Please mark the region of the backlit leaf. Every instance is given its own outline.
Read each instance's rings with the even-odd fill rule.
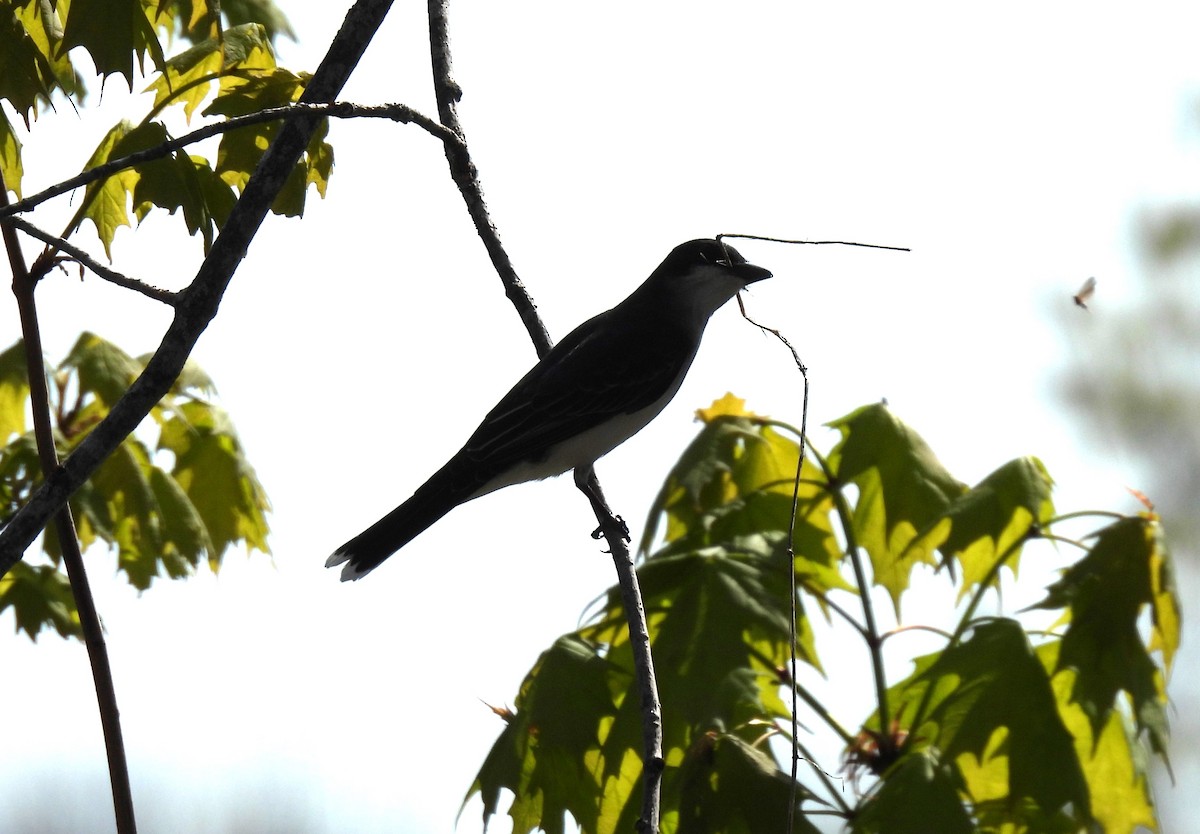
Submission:
[[[693,744],[680,768],[668,771],[669,777],[663,788],[664,794],[678,794],[678,801],[670,803],[678,809],[678,834],[755,834],[759,832],[786,831],[792,782],[769,754],[734,735],[711,731]],[[804,834],[817,834],[818,830],[799,810],[799,803],[812,795],[803,789],[796,791],[797,805],[794,831]]]
[[[52,566],[33,566],[18,561],[6,575],[0,576],[0,613],[9,608],[13,610],[17,630],[25,632],[34,640],[43,628],[54,628],[62,637],[78,637],[81,633],[79,617],[67,576]]]
[[[1081,706],[1072,700],[1076,673],[1070,670],[1061,670],[1051,680],[1061,718],[1074,737],[1076,752],[1089,785],[1092,815],[1106,834],[1133,834],[1141,830],[1157,830],[1151,793],[1142,749],[1127,729],[1127,721],[1119,710],[1110,712],[1098,736],[1094,732],[1091,720]],[[1038,647],[1038,655],[1047,671],[1051,671],[1058,667],[1059,640]]]
[[[19,341],[0,353],[0,443],[7,443],[11,437],[24,434],[26,430],[26,410],[29,392],[26,358],[23,341]]]
[[[1053,483],[1041,462],[1035,458],[1025,457],[1009,462],[989,475],[971,490],[954,500],[942,516],[950,521],[949,530],[936,546],[948,559],[953,558],[962,566],[963,576],[959,594],[960,599],[978,584],[986,582],[991,587],[998,587],[999,577],[997,562],[1003,556],[1005,565],[1016,575],[1021,545],[1032,530],[1047,522],[1054,514],[1051,492]]]
[[[215,569],[221,555],[230,544],[243,540],[249,548],[268,553],[266,513],[269,507],[265,493],[246,457],[232,425],[224,412],[206,403],[192,401],[181,405],[163,424],[158,448],[171,451],[176,457],[171,473],[202,519],[212,541],[211,563]]]
[[[139,363],[115,345],[90,332],[83,332],[59,368],[77,374],[81,390],[95,395],[108,407],[113,406],[143,369]]]
[[[1072,698],[1090,718],[1094,735],[1100,733],[1116,703],[1117,694],[1123,690],[1131,698],[1139,732],[1147,732],[1154,750],[1165,757],[1167,740],[1166,698],[1164,674],[1155,664],[1139,632],[1138,621],[1144,610],[1150,610],[1152,629],[1151,645],[1161,651],[1168,671],[1179,641],[1179,605],[1175,590],[1170,559],[1162,545],[1159,525],[1152,518],[1137,516],[1120,520],[1100,530],[1089,553],[1064,573],[1062,578],[1049,587],[1047,597],[1035,607],[1050,609],[1067,608],[1071,617],[1062,641],[1057,668],[1075,671]]]
[[[38,13],[26,2],[19,11],[0,6],[0,100],[7,101],[28,125],[36,113],[38,102],[50,100],[54,71],[50,61],[39,48],[33,35],[37,32],[37,26],[28,29],[28,23],[37,23],[27,17]]]
[[[872,563],[875,583],[887,589],[899,614],[900,595],[907,588],[913,568],[919,563],[936,564],[933,550],[949,532],[949,522],[940,518],[952,503],[966,492],[966,487],[947,472],[920,436],[892,415],[885,405],[870,405],[829,424],[840,431],[843,438],[829,455],[828,462],[839,482],[856,484],[860,493],[852,516],[857,543],[867,551]],[[921,542],[917,540],[920,532],[927,531]]]
[[[485,820],[498,809],[499,791],[506,788],[516,794],[510,810],[514,834],[524,834],[538,827],[549,834],[563,834],[564,813],[569,813],[588,830],[595,831],[602,784],[594,769],[585,767],[585,754],[599,750],[602,719],[614,711],[607,664],[587,642],[566,635],[542,655],[525,680],[515,703],[515,712],[489,754],[463,804],[477,791],[482,795]]]
[[[91,220],[96,228],[97,234],[105,248],[106,255],[111,259],[111,244],[119,227],[130,225],[127,208],[129,197],[137,183],[138,175],[135,170],[126,169],[88,186],[80,207],[71,223],[72,228],[78,227],[84,218]],[[113,127],[104,137],[83,170],[89,170],[123,155],[117,149],[124,137],[135,129],[129,121],[122,121]]]
[[[72,0],[65,21],[61,49],[64,53],[78,46],[83,48],[89,53],[98,72],[105,77],[115,73],[123,75],[132,89],[135,57],[140,66],[148,52],[155,67],[162,67],[164,57],[155,28],[160,4],[155,0]]]
[[[1074,740],[1060,719],[1048,674],[1035,654],[1018,622],[1013,620],[997,619],[976,624],[968,639],[924,660],[915,675],[890,691],[904,727],[921,739],[922,744],[935,746],[947,761],[968,753],[982,765],[1002,757],[1007,763],[1007,802],[1012,805],[1028,802],[1030,818],[1054,817],[1065,806],[1088,809],[1088,788],[1074,750]],[[996,731],[1003,731],[1003,745],[996,744]],[[919,717],[915,712],[923,703],[927,710]]]
[[[4,185],[17,196],[17,200],[21,199],[21,185],[24,171],[21,155],[22,146],[15,134],[5,112],[0,108],[0,173],[3,177]],[[4,69],[0,68],[0,74]]]
[[[958,783],[953,769],[940,761],[935,751],[923,750],[904,756],[886,776],[876,792],[864,804],[849,828],[855,834],[965,834],[974,834],[976,829],[958,797]]]

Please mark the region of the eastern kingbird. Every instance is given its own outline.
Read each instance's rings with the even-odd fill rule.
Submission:
[[[507,486],[576,470],[576,481],[584,490],[594,462],[644,428],[675,395],[696,353],[710,315],[750,283],[771,277],[769,270],[750,264],[733,248],[715,239],[697,239],[677,246],[637,290],[615,307],[583,323],[556,345],[502,398],[458,452],[401,505],[335,551],[325,564],[329,568],[344,563],[342,581],[361,578],[459,504]]]

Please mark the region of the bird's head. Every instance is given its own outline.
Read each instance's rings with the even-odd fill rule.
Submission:
[[[742,255],[726,243],[713,239],[696,239],[676,246],[645,283],[645,287],[653,291],[662,305],[687,315],[702,328],[712,314],[741,290],[750,284],[771,277],[772,273],[764,268],[748,263]]]

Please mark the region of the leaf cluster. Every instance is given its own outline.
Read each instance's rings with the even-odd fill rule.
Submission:
[[[705,425],[667,478],[653,508],[639,568],[662,703],[665,761],[662,830],[666,832],[783,831],[793,801],[799,831],[813,831],[821,815],[840,817],[851,832],[1129,832],[1156,824],[1140,744],[1166,755],[1165,681],[1179,638],[1178,603],[1155,516],[1120,517],[1096,532],[1038,606],[1061,612],[1060,627],[1052,633],[1033,632],[1016,617],[976,616],[980,598],[999,587],[1004,566],[1016,574],[1025,544],[1051,536],[1055,524],[1051,478],[1036,458],[1012,460],[971,488],[948,473],[921,437],[881,405],[866,406],[832,423],[842,437],[825,458],[810,447],[797,484],[798,431],[756,416],[729,397],[700,413]],[[483,799],[485,821],[499,810],[501,790],[510,792],[514,831],[562,832],[567,814],[587,833],[632,830],[641,804],[641,713],[619,594],[612,588],[591,620],[547,649],[530,671],[471,790]],[[836,698],[822,703],[789,674],[792,566],[796,577],[795,655],[819,674],[821,653],[842,651],[844,639],[862,638],[875,659],[889,643],[868,614],[874,585],[890,597],[898,619],[917,564],[939,571],[954,585],[947,609],[963,611],[957,627],[938,652],[913,659],[913,674],[899,682],[883,681],[879,662],[849,685],[877,693],[877,709],[869,716],[845,716]],[[795,786],[775,755],[788,747],[792,716],[784,697],[793,686],[806,706],[799,717],[845,744],[842,769],[854,790],[852,802],[826,762]],[[845,622],[846,632],[819,646],[808,618],[816,610]],[[797,490],[797,517],[792,526],[792,490]]]
[[[155,577],[183,578],[204,562],[216,572],[228,547],[238,544],[267,553],[267,497],[246,456],[227,414],[208,400],[215,391],[211,379],[192,363],[188,365],[169,395],[153,410],[146,426],[152,442],[135,435],[128,437],[70,502],[82,550],[99,541],[117,551],[117,569],[138,590],[148,589]],[[83,333],[62,363],[48,371],[52,386],[55,438],[60,457],[68,455],[107,413],[141,371],[147,358],[135,359],[93,333]],[[0,354],[0,481],[0,526],[20,508],[42,479],[34,436],[26,422],[26,405],[29,395],[23,342],[18,342]],[[49,564],[18,563],[0,581],[0,611],[12,607],[17,627],[34,639],[43,628],[53,628],[62,636],[77,636],[79,624],[55,529],[48,529],[42,541]]]
[[[271,0],[226,0],[220,4],[197,0],[27,0],[0,5],[0,97],[12,105],[28,130],[41,109],[64,97],[75,107],[87,93],[77,60],[85,52],[101,79],[120,74],[133,89],[135,69],[153,79],[145,91],[154,94],[153,104],[141,122],[121,121],[109,130],[84,166],[85,171],[163,144],[172,137],[165,111],[180,106],[187,121],[207,102],[201,115],[230,117],[290,104],[299,99],[310,76],[277,66],[272,42],[280,34],[292,35],[289,23]],[[183,148],[161,158],[138,162],[87,186],[76,212],[60,237],[69,238],[86,219],[92,223],[109,257],[116,230],[130,224],[129,208],[140,223],[154,207],[181,216],[190,235],[200,235],[206,253],[278,127],[275,121],[225,132],[213,160]],[[272,207],[277,214],[301,216],[309,184],[323,196],[333,164],[333,150],[326,141],[327,123],[322,122]],[[20,197],[23,172],[20,141],[4,110],[0,108],[0,169],[7,187]],[[169,37],[188,47],[168,58]]]

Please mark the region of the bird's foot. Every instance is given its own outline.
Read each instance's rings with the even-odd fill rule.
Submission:
[[[620,535],[625,542],[631,542],[629,527],[621,515],[611,516],[620,526]],[[604,536],[604,525],[600,524],[591,534],[592,539],[598,540]]]

